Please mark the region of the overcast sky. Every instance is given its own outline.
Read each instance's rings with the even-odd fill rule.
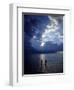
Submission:
[[[48,52],[53,51],[62,51],[63,49],[63,16],[61,15],[24,15],[24,32],[25,40],[24,38],[25,42],[26,48],[30,49],[30,47],[32,51],[32,47],[33,48],[38,51],[50,51]]]

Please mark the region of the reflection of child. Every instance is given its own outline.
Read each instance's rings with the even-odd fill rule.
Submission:
[[[43,62],[44,61],[40,60],[40,72],[42,72],[42,68]]]
[[[42,67],[42,63],[43,63],[41,59],[41,69]]]
[[[47,60],[45,60],[45,68],[47,65]]]
[[[43,72],[47,72],[48,71],[47,60],[44,61],[44,64],[42,59],[40,62],[40,71]]]
[[[45,72],[47,72],[48,71],[47,60],[45,60]]]

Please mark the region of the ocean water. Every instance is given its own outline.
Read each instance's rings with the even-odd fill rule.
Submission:
[[[46,53],[42,54],[44,53],[40,54],[30,54],[24,55],[24,74],[37,74],[50,73],[63,73],[63,52],[59,52],[55,53],[50,53],[44,54]]]

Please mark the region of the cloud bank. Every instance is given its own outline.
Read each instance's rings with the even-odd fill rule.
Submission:
[[[33,49],[40,52],[43,51],[50,51],[48,52],[55,51],[59,51],[61,50],[62,52],[63,48],[63,16],[61,15],[48,15],[44,16],[43,14],[43,16],[33,15],[26,15],[24,19],[26,20],[24,20],[25,22],[25,27],[24,31],[26,35],[24,35],[25,37],[25,41],[26,41],[25,43],[26,49],[30,50],[28,51],[33,51]]]
[[[50,24],[47,25],[45,30],[42,34],[41,39],[41,45],[39,46],[43,46],[47,43],[45,42],[52,42],[54,44],[58,44],[58,45],[62,43],[63,43],[63,35],[61,35],[61,32],[60,34],[59,29],[61,29],[60,25],[57,19],[51,16],[48,16],[50,21]]]

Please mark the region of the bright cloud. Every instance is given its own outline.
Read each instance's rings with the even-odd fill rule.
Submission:
[[[42,42],[40,46],[43,47],[45,44],[45,42]]]
[[[63,37],[59,31],[58,31],[60,28],[58,21],[56,18],[49,16],[50,24],[47,25],[46,27],[47,27],[43,33],[42,32],[41,41],[41,45],[39,46],[44,46],[46,42],[49,42],[50,41],[55,44],[61,44],[63,41]]]

